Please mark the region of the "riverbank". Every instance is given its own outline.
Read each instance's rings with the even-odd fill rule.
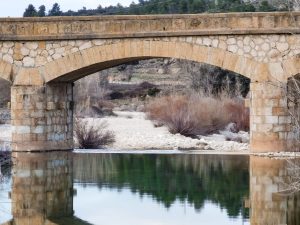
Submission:
[[[249,147],[248,143],[240,143],[233,141],[226,141],[226,137],[225,132],[208,136],[202,136],[197,139],[195,139],[178,134],[171,134],[166,127],[155,127],[151,121],[146,119],[144,112],[127,112],[115,111],[116,116],[105,117],[104,119],[90,118],[86,119],[89,123],[96,126],[103,120],[107,121],[108,125],[108,129],[114,132],[116,137],[116,142],[107,148],[109,148],[116,150],[157,150],[161,149],[166,150],[185,150],[194,151],[198,150],[207,151],[234,152],[249,152]],[[246,139],[247,139],[245,132],[240,134]]]
[[[226,141],[226,137],[225,133],[199,137],[199,139],[194,139],[178,134],[171,134],[166,127],[155,127],[151,121],[146,119],[144,112],[125,112],[117,111],[113,113],[117,116],[111,116],[99,119],[100,118],[85,118],[89,123],[97,126],[101,121],[105,120],[108,125],[107,129],[113,131],[115,135],[116,142],[109,146],[107,146],[107,150],[110,149],[119,151],[134,150],[162,150],[160,151],[169,150],[173,150],[194,152],[199,150],[213,153],[214,152],[218,152],[222,153],[229,152],[244,153],[249,154],[249,145],[246,143],[240,143],[233,141]],[[11,141],[11,125],[0,125],[0,146],[2,146],[2,150],[7,150],[9,142]],[[247,139],[247,133],[243,133],[242,136]]]

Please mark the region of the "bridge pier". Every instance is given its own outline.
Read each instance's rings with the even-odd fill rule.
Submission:
[[[56,83],[43,86],[13,86],[11,93],[12,130],[12,151],[37,151],[60,150],[64,150],[73,149],[73,102],[72,83]]]
[[[250,104],[250,148],[252,152],[275,152],[292,150],[291,149],[294,143],[294,136],[292,131],[291,118],[288,112],[287,89],[287,84],[267,81],[268,82],[255,82],[251,83],[250,88],[251,97]]]

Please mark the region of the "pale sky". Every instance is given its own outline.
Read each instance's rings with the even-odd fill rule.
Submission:
[[[128,6],[132,1],[133,0],[0,0],[0,17],[22,17],[24,11],[28,6],[29,4],[33,4],[37,9],[42,4],[46,6],[46,10],[48,13],[48,10],[52,8],[52,5],[56,2],[59,4],[62,11],[66,11],[70,9],[74,11],[76,11],[84,6],[88,9],[91,8],[97,8],[99,4],[103,7],[113,5],[117,5],[115,4],[120,3],[124,6]]]

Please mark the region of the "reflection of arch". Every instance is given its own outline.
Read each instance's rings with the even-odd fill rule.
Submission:
[[[2,60],[0,60],[0,78],[1,78],[7,81],[12,82],[12,76],[11,78],[12,72],[12,68],[13,68],[11,64]]]
[[[40,69],[46,83],[53,81],[74,81],[92,73],[124,63],[136,60],[161,57],[167,57],[185,59],[209,64],[223,68],[243,75],[254,80],[261,80],[266,78],[262,75],[266,73],[266,64],[260,63],[251,59],[217,48],[201,46],[197,44],[188,43],[184,42],[166,41],[140,40],[123,40],[116,43],[108,44],[94,47],[70,54],[65,57],[58,59],[48,63]]]

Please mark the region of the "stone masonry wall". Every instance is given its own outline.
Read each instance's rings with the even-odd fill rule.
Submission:
[[[12,144],[12,148],[16,151],[31,151],[63,149],[73,149],[73,101],[72,84],[63,83],[61,84],[57,84],[47,85],[43,87],[33,86],[16,86],[12,87],[12,100],[11,104],[12,112],[12,123],[13,127]]]
[[[229,35],[189,37],[182,37],[158,38],[164,41],[176,41],[196,44],[201,46],[205,46],[222,49],[249,58],[253,59],[259,62],[267,63],[272,62],[280,62],[286,59],[294,56],[300,54],[300,35],[283,35]],[[15,42],[0,42],[0,58],[9,63],[14,65],[16,69],[20,67],[37,67],[45,65],[47,63],[65,56],[71,53],[90,48],[94,46],[100,46],[106,44],[115,43],[121,40],[116,39],[97,39],[95,40],[53,41]]]
[[[285,149],[294,150],[292,149],[294,142],[294,133],[292,132],[291,117],[288,111],[286,91],[286,87],[279,83],[262,82],[260,83],[251,83],[250,88],[250,99],[251,103],[250,112],[250,122],[251,126],[250,135],[251,140],[250,147],[253,150],[259,152],[276,150],[277,149]]]

